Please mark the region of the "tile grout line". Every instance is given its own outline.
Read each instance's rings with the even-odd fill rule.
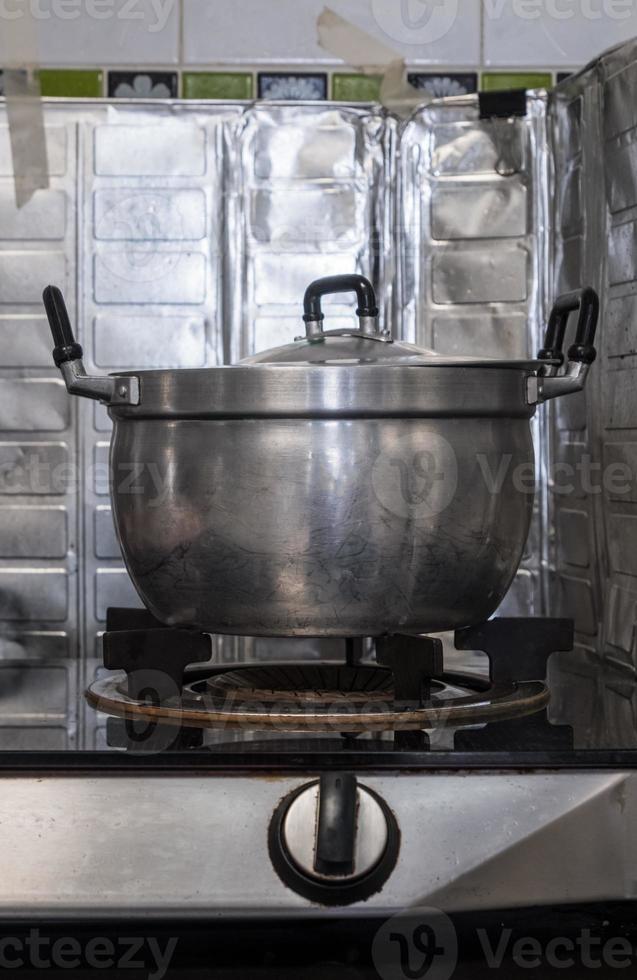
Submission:
[[[185,13],[184,8],[185,0],[177,0],[179,5],[178,28],[178,77],[179,93],[182,94],[181,81],[184,65],[184,16]]]

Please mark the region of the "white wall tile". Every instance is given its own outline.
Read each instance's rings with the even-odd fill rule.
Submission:
[[[581,67],[606,49],[637,35],[637,0],[483,0],[484,12],[484,24],[485,64],[494,67]]]
[[[91,0],[39,0],[39,4],[30,6],[35,12],[35,25],[40,63],[46,65],[81,66],[163,64],[177,64],[179,57],[179,0],[113,0],[102,3]],[[1,26],[6,43],[11,44],[11,23]]]
[[[313,0],[184,0],[184,61],[191,64],[245,63],[262,64],[293,64],[309,60],[326,64],[340,63],[318,44],[316,20],[326,5],[392,49],[412,64],[476,65],[480,58],[480,0],[427,0],[431,17],[418,27],[418,18],[423,16],[423,0],[396,0]],[[407,24],[401,12],[406,8],[414,22]]]

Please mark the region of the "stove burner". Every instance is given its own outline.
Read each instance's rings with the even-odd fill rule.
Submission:
[[[389,636],[376,639],[376,663],[357,663],[369,647],[363,641],[344,643],[344,663],[264,663],[220,668],[210,664],[210,638],[195,631],[164,628],[150,617],[128,619],[123,610],[110,613],[104,640],[104,666],[117,671],[93,683],[86,694],[91,706],[135,728],[134,743],[144,742],[138,726],[147,726],[150,747],[154,731],[182,729],[174,746],[202,745],[204,730],[227,731],[231,739],[282,738],[297,735],[349,739],[394,732],[394,748],[426,751],[433,737],[478,751],[493,745],[502,733],[507,750],[512,743],[527,749],[531,743],[545,748],[562,747],[571,739],[570,729],[549,724],[544,710],[551,699],[544,679],[550,653],[572,647],[572,624],[566,620],[501,619],[456,633],[456,649],[485,651],[491,664],[489,676],[444,670],[442,641],[426,636]]]
[[[244,666],[211,677],[207,682],[208,691],[216,704],[226,702],[229,698],[254,699],[264,703],[282,703],[299,706],[322,706],[328,703],[340,703],[354,705],[364,705],[376,702],[386,702],[393,699],[393,676],[391,671],[373,666],[360,666],[354,667],[329,664],[307,664],[264,665]]]

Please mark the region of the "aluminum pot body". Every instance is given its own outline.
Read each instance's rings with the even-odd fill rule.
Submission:
[[[111,455],[112,499],[117,531],[127,568],[144,603],[159,620],[215,632],[254,635],[309,636],[379,635],[394,632],[435,632],[483,622],[497,609],[518,568],[528,534],[532,512],[534,455],[528,417],[256,419],[115,418]]]

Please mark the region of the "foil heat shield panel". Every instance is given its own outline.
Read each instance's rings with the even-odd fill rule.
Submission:
[[[304,332],[301,304],[304,291],[313,279],[356,271],[371,279],[382,299],[381,319],[384,326],[391,315],[393,290],[392,175],[395,158],[396,123],[382,111],[333,105],[302,104],[288,105],[274,103],[251,106],[236,126],[232,161],[233,193],[230,203],[227,240],[235,279],[227,293],[229,356],[231,363],[250,354],[288,343]],[[326,297],[326,312],[330,328],[357,326],[353,296]]]
[[[550,175],[546,123],[547,94],[529,93],[520,116],[483,118],[478,96],[442,100],[419,109],[401,131],[399,155],[399,185],[397,223],[399,247],[397,298],[398,317],[406,339],[449,356],[476,354],[495,357],[522,358],[535,355],[540,346],[549,297],[550,271],[547,244],[549,184]],[[541,544],[548,533],[544,493],[536,494],[536,510],[522,565],[499,613],[503,615],[541,615],[546,601]],[[539,484],[544,486],[544,442],[540,413],[534,422]]]
[[[225,179],[226,133],[242,109],[233,106],[115,104],[96,110],[79,125],[82,168],[78,217],[78,320],[87,371],[100,374],[136,367],[140,369],[210,367],[224,362]],[[108,607],[142,606],[124,566],[112,518],[109,494],[109,457],[111,422],[103,406],[80,399],[80,452],[84,468],[81,585],[83,599],[79,609],[82,625],[81,669],[83,686],[91,682],[99,668],[101,653],[100,631],[104,629]],[[95,725],[95,713],[85,708],[83,738],[85,746],[100,748],[104,742],[104,725]],[[112,478],[135,490],[135,472],[112,473]],[[161,477],[157,473],[156,499],[152,505],[161,506]]]
[[[57,282],[69,295],[71,310],[76,314],[75,291],[78,245],[75,219],[79,195],[76,120],[65,113],[47,114],[46,131],[51,187],[39,191],[19,210],[15,204],[12,157],[6,110],[0,113],[0,634],[0,749],[71,748],[80,745],[78,708],[81,587],[78,569],[82,556],[79,529],[82,518],[78,405],[68,397],[57,371],[52,368],[50,335],[41,302],[43,281]]]
[[[635,680],[637,668],[637,250],[637,43],[633,41],[605,54],[577,76],[560,85],[551,97],[550,116],[556,176],[555,212],[552,219],[556,283],[562,291],[590,283],[600,291],[602,312],[597,344],[598,358],[586,394],[556,405],[551,418],[551,501],[555,531],[550,557],[551,611],[576,617],[577,650],[559,656],[554,662],[555,689],[554,714],[574,725],[581,745],[634,748],[637,743]]]
[[[573,725],[579,744],[594,745],[602,737],[603,720],[598,688],[602,684],[600,623],[603,615],[604,548],[600,522],[600,503],[591,479],[592,469],[599,462],[603,425],[600,413],[601,364],[594,364],[586,391],[547,406],[546,427],[549,449],[549,474],[547,500],[553,534],[547,542],[547,573],[549,581],[549,609],[553,614],[574,617],[576,636],[574,651],[556,656],[550,666],[553,692],[552,713],[555,720]],[[603,240],[603,163],[599,150],[601,139],[599,66],[593,66],[557,89],[550,102],[549,113],[555,186],[551,227],[554,290],[557,295],[591,284],[598,290],[602,303],[600,334],[597,341],[598,350],[604,343],[606,309],[604,273],[606,246]]]

